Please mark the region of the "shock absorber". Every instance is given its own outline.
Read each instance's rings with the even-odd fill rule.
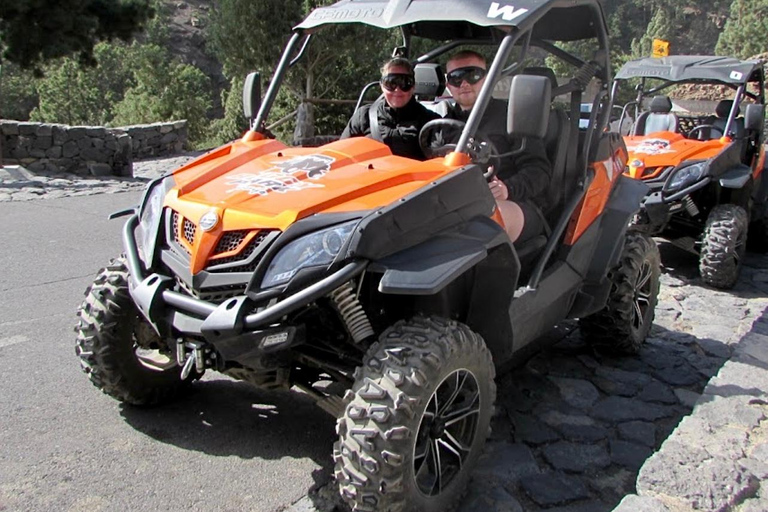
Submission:
[[[695,217],[699,215],[700,211],[690,196],[686,196],[683,200],[684,207],[691,217]]]
[[[374,331],[368,318],[355,292],[352,282],[351,280],[330,293],[330,296],[337,308],[347,328],[355,343],[359,343],[366,338],[374,335]]]

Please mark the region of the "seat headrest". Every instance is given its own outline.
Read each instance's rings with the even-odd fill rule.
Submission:
[[[445,75],[442,71],[439,64],[433,63],[420,63],[415,65],[414,70],[414,77],[415,81],[414,94],[420,99],[433,99],[441,95],[445,89]]]
[[[715,109],[715,113],[717,117],[722,118],[727,118],[730,112],[733,105],[733,100],[721,100],[717,105]],[[737,105],[736,115],[738,116],[740,112],[740,109]]]
[[[650,104],[650,111],[656,113],[667,113],[671,112],[672,108],[672,103],[669,97],[665,96],[655,96],[652,100]]]
[[[527,75],[543,76],[549,79],[553,90],[557,88],[558,86],[557,78],[553,69],[546,67],[527,67],[522,70],[521,73]]]

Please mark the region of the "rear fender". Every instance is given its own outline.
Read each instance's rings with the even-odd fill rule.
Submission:
[[[590,283],[601,282],[609,270],[617,264],[624,244],[626,232],[630,221],[635,213],[639,210],[641,202],[648,190],[647,186],[640,181],[621,176],[614,189],[604,211],[600,225],[600,232],[595,252],[587,272],[586,281]]]

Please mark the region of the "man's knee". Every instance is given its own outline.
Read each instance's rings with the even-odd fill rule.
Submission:
[[[519,237],[523,229],[525,222],[525,218],[523,210],[517,203],[506,200],[500,200],[496,202],[505,225],[505,229],[512,242],[516,241]]]

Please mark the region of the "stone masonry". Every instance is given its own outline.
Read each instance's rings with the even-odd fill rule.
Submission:
[[[82,176],[133,176],[133,160],[137,159],[177,154],[185,148],[187,140],[187,122],[183,121],[113,128],[22,122],[3,120],[0,124],[2,165],[20,165],[34,173],[72,173]]]

